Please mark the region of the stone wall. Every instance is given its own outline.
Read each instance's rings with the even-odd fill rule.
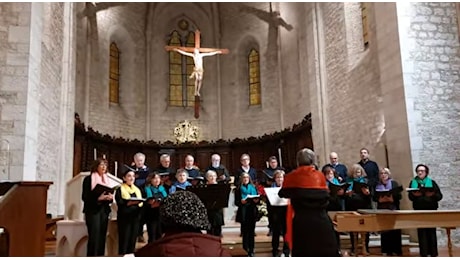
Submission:
[[[146,3],[110,3],[108,7],[96,12],[90,10],[82,19],[87,19],[85,23],[90,27],[89,44],[85,51],[91,54],[85,57],[83,53],[79,53],[79,63],[90,67],[85,73],[80,71],[78,88],[80,92],[82,87],[86,88],[85,94],[89,96],[83,115],[89,115],[83,118],[87,126],[92,126],[95,130],[115,136],[123,136],[124,138],[145,140],[146,136],[146,107],[145,58],[145,21]],[[120,50],[120,72],[119,93],[120,99],[118,104],[109,102],[109,51],[111,42],[115,42]],[[85,78],[89,73],[89,82],[85,82]],[[83,35],[85,30],[83,28],[78,35]],[[81,41],[85,42],[84,37]],[[86,61],[89,57],[90,62]],[[79,42],[80,46],[84,44]]]
[[[42,34],[41,42],[39,37],[35,38],[36,34],[31,34],[31,44],[36,45],[41,45],[41,49],[39,61],[40,70],[38,91],[39,105],[38,129],[35,129],[38,138],[37,147],[37,180],[47,180],[55,182],[49,189],[48,211],[57,214],[57,204],[59,200],[58,187],[66,184],[57,182],[57,177],[65,172],[59,172],[59,163],[62,159],[60,145],[63,140],[64,135],[61,136],[60,130],[62,122],[60,105],[62,92],[65,88],[61,85],[62,81],[62,67],[64,35],[64,3],[50,3],[41,5],[42,19],[42,26],[41,31],[35,31]]]
[[[413,168],[420,163],[427,164],[430,168],[430,176],[438,183],[444,196],[440,204],[440,208],[447,209],[458,209],[460,205],[458,202],[460,197],[458,173],[460,169],[460,142],[457,137],[460,133],[460,88],[459,71],[460,65],[458,15],[456,11],[456,3],[398,3],[397,7],[399,22],[398,26],[401,46],[401,53],[405,92],[406,96],[408,123],[410,134],[411,151]],[[454,243],[460,243],[460,232],[454,232]],[[440,243],[445,245],[445,235]]]
[[[308,82],[315,78],[306,73],[308,70],[308,55],[306,51],[311,40],[308,36],[307,24],[311,18],[306,19],[305,15],[311,3],[280,3],[281,17],[294,28],[290,31],[280,25],[280,46],[281,44],[280,58],[281,92],[280,96],[283,100],[282,105],[282,121],[281,128],[289,127],[300,122],[304,116],[310,113],[310,94],[308,86]]]
[[[324,90],[315,89],[310,91],[319,93],[311,103],[312,111],[317,110],[318,101],[323,103],[319,106],[323,117],[313,124],[313,134],[318,134],[315,129],[322,131],[321,127],[327,127],[323,144],[315,142],[315,149],[320,150],[320,164],[322,165],[328,162],[327,154],[332,151],[338,152],[341,162],[349,166],[359,161],[359,149],[366,146],[370,151],[371,159],[376,160],[380,166],[385,166],[385,159],[382,155],[383,145],[382,140],[385,126],[382,106],[377,49],[377,44],[375,40],[375,35],[371,35],[369,47],[365,50],[363,46],[349,46],[347,32],[354,32],[347,27],[356,27],[355,21],[361,23],[361,19],[345,19],[346,13],[344,3],[322,3],[317,6],[318,23],[322,34],[319,39],[320,43],[313,42],[314,37],[310,37],[310,45],[319,44],[323,46],[320,53],[324,65],[320,67],[317,77],[321,77],[322,82],[309,87],[320,88],[320,83],[325,85]],[[354,33],[353,37],[362,37],[362,34]],[[352,41],[352,44],[359,44],[363,42],[359,41]],[[370,18],[370,26],[375,26]],[[370,11],[370,17],[374,15]]]
[[[8,98],[2,102],[2,122],[13,127],[2,132],[2,138],[10,141],[11,149],[11,176],[2,175],[2,179],[34,181],[53,181],[48,192],[48,212],[54,215],[62,214],[64,210],[62,198],[64,194],[65,181],[72,176],[73,124],[74,98],[73,94],[71,57],[76,48],[70,48],[72,35],[71,30],[71,3],[25,3],[17,4],[1,4],[1,10],[5,12],[2,16],[5,22],[4,27],[8,37],[0,40],[0,45],[5,47],[0,52],[5,57],[1,72],[2,88]],[[63,12],[67,5],[67,17]],[[66,49],[64,43],[68,44]]]
[[[25,141],[26,115],[28,99],[29,52],[30,36],[30,22],[31,4],[17,3],[1,3],[0,6],[0,111],[0,136],[2,140],[1,146],[0,167],[0,179],[6,179],[21,180],[23,176]],[[7,142],[9,142],[10,152],[9,170],[8,163]],[[10,176],[7,175],[10,170]]]
[[[306,60],[303,51],[307,46],[304,15],[304,3],[287,4],[281,3],[273,3],[272,10],[280,12],[280,17],[286,24],[281,24],[276,21],[267,22],[262,19],[269,15],[269,3],[244,3],[245,8],[239,4],[221,4],[221,14],[223,42],[227,43],[230,50],[236,50],[232,55],[237,64],[233,64],[231,56],[228,62],[222,62],[222,100],[223,138],[241,138],[261,135],[260,128],[265,133],[275,132],[299,122],[308,112],[308,88],[306,88],[306,74],[300,72],[306,67]],[[261,84],[262,104],[258,106],[249,106],[247,68],[247,57],[250,47],[258,48],[261,64]],[[235,125],[235,121],[243,123]]]

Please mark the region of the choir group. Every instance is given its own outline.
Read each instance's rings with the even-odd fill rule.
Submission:
[[[243,247],[249,257],[255,254],[255,227],[261,216],[258,206],[262,201],[267,204],[269,233],[272,238],[272,256],[340,256],[340,234],[335,231],[327,211],[351,211],[374,208],[379,209],[398,210],[404,189],[392,176],[389,168],[378,168],[377,163],[369,159],[369,151],[364,147],[360,152],[361,160],[349,168],[338,162],[338,156],[334,152],[330,154],[330,162],[318,170],[313,151],[304,148],[297,153],[297,168],[291,172],[278,165],[277,157],[271,156],[267,162],[267,168],[259,171],[250,166],[250,156],[244,153],[240,158],[241,165],[234,174],[236,217],[236,222],[240,223]],[[206,245],[216,245],[214,250],[202,253],[198,250],[182,256],[223,256],[230,255],[221,248],[220,240],[224,223],[223,204],[201,197],[191,187],[220,187],[215,190],[224,192],[224,187],[231,185],[229,171],[222,165],[218,154],[211,155],[211,166],[202,171],[195,165],[193,156],[189,155],[185,157],[184,167],[176,170],[171,167],[170,154],[160,155],[160,165],[152,171],[145,163],[145,155],[137,152],[134,156],[133,163],[124,167],[121,175],[124,183],[116,187],[109,187],[107,159],[97,158],[91,168],[91,174],[84,179],[82,197],[88,235],[87,256],[103,256],[105,252],[106,236],[111,203],[117,204],[118,254],[122,255],[135,253],[136,242],[143,241],[144,224],[147,228],[148,244],[135,254],[141,256],[167,256],[165,249],[181,240]],[[414,210],[436,210],[442,195],[438,185],[429,176],[429,167],[420,163],[415,169],[416,175],[406,188]],[[401,230],[381,231],[381,249],[383,255],[402,255]],[[437,247],[436,229],[418,229],[420,256],[438,256]],[[264,190],[277,187],[279,197],[289,199],[287,204],[271,203]],[[354,234],[350,232],[351,254],[355,253]],[[369,247],[369,232],[364,239]],[[282,250],[278,250],[282,236]]]

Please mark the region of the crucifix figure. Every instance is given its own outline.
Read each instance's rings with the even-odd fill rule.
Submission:
[[[210,56],[218,54],[228,54],[230,50],[226,49],[202,48],[200,45],[200,31],[197,29],[195,32],[195,47],[170,46],[169,45],[165,46],[165,51],[175,51],[179,53],[193,58],[194,62],[194,70],[190,77],[191,78],[195,78],[195,118],[199,117],[200,90],[202,85],[203,75],[204,71],[203,66],[203,57]]]
[[[195,78],[195,96],[200,96],[200,91],[202,84],[203,75],[204,71],[203,66],[203,57],[216,55],[217,54],[228,54],[230,50],[226,49],[200,48],[200,31],[196,29],[195,34],[195,47],[168,46],[164,46],[167,51],[175,51],[180,53],[180,54],[188,56],[193,58],[194,62],[194,70],[190,77],[191,78]]]

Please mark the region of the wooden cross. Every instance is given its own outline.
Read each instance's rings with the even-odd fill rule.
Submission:
[[[197,29],[195,32],[195,46],[193,47],[173,46],[168,46],[170,45],[165,46],[165,50],[168,51],[172,51],[175,49],[179,49],[188,52],[192,52],[195,50],[193,49],[197,49],[201,52],[204,53],[218,51],[222,51],[222,54],[228,54],[230,50],[226,49],[206,48],[202,48],[200,45],[200,31]]]
[[[164,47],[166,51],[177,51],[184,55],[188,56],[193,57],[195,65],[194,71],[191,77],[195,76],[195,118],[199,118],[200,99],[199,92],[202,83],[203,71],[202,57],[209,56],[217,54],[228,54],[230,50],[226,49],[206,48],[202,48],[200,45],[200,31],[197,29],[195,32],[195,47],[171,46],[168,45]],[[194,53],[197,49],[198,53]]]

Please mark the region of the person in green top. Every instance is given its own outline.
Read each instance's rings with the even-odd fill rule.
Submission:
[[[409,199],[412,201],[414,210],[438,210],[438,203],[442,198],[443,196],[437,183],[429,177],[429,170],[428,165],[420,164],[415,167],[416,176],[411,181],[409,185],[413,190],[409,191]],[[424,257],[429,256],[434,257],[438,256],[436,228],[417,228],[420,256]]]

